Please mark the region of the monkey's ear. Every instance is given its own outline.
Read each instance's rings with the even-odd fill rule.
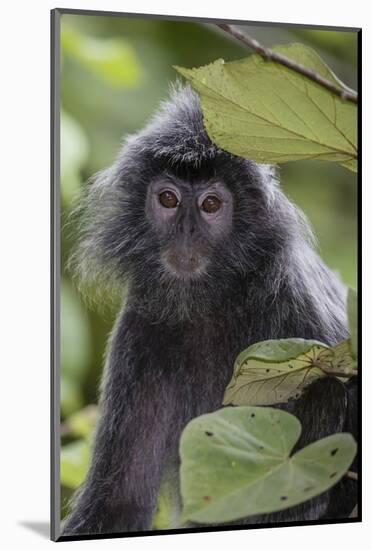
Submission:
[[[265,183],[268,185],[278,186],[279,184],[279,168],[277,165],[265,164],[259,164],[259,171]]]
[[[87,182],[83,189],[77,205],[72,211],[66,224],[68,234],[75,243],[67,263],[67,268],[84,297],[87,301],[100,304],[115,303],[117,296],[121,296],[124,283],[123,277],[118,277],[118,259],[115,249],[117,250],[120,228],[118,224],[123,191],[120,181],[118,168],[116,164],[98,173]]]
[[[259,180],[259,185],[263,186],[267,203],[268,208],[274,208],[277,197],[280,193],[280,189],[278,168],[276,165],[262,164],[258,164]]]

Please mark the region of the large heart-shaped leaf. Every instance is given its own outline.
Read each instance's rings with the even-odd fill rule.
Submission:
[[[200,97],[206,130],[211,138],[220,148],[237,155],[260,162],[277,163],[303,159],[318,159],[337,162],[354,171],[357,165],[357,110],[356,105],[342,99],[323,87],[296,72],[274,62],[265,60],[260,55],[252,55],[244,59],[226,63],[220,59],[206,66],[192,69],[176,67],[177,71],[190,81]],[[316,72],[342,89],[347,89],[313,50],[301,44],[291,44],[272,48],[276,51]]]
[[[305,387],[317,379],[329,375],[348,377],[356,372],[354,362],[350,353],[349,340],[342,342],[333,348],[314,340],[296,339],[267,340],[250,346],[237,357],[232,378],[226,389],[223,401],[223,405],[267,405],[287,402],[290,399],[299,397]]]
[[[187,426],[182,434],[180,446],[181,462],[181,492],[183,500],[183,519],[203,523],[226,522],[253,515],[273,512],[301,503],[327,490],[341,478],[350,466],[356,453],[356,444],[351,434],[339,433],[322,439],[289,456],[300,435],[301,425],[297,418],[283,411],[260,407],[237,407],[223,409],[194,419]]]

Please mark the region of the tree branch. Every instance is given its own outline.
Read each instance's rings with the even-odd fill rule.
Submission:
[[[346,90],[340,88],[317,73],[313,70],[308,68],[301,64],[295,62],[283,55],[271,49],[264,46],[255,39],[241,32],[235,27],[228,24],[221,23],[215,25],[261,55],[265,59],[280,64],[300,74],[327,89],[343,99],[358,104],[358,94],[350,89]]]

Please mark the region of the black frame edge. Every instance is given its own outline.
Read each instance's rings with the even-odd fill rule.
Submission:
[[[62,14],[94,16],[120,17],[203,23],[226,22],[239,25],[306,28],[331,31],[354,32],[358,33],[357,66],[358,94],[358,148],[359,152],[357,182],[357,221],[358,225],[357,240],[358,333],[359,364],[362,365],[362,272],[362,211],[361,206],[362,184],[362,27],[342,27],[311,24],[303,24],[225,19],[200,17],[118,12],[112,11],[57,8],[51,10],[51,57],[50,78],[51,94],[51,124],[50,128],[51,142],[51,236],[50,240],[51,266],[51,404],[50,416],[51,420],[50,428],[51,446],[51,497],[50,526],[51,540],[58,542],[138,537],[228,531],[235,531],[278,527],[305,526],[362,523],[362,435],[358,442],[358,517],[348,518],[306,521],[235,526],[227,526],[149,531],[66,536],[60,534],[60,394],[60,344],[59,340],[60,324],[60,225],[60,83],[60,22]],[[362,372],[358,389],[358,417],[359,433],[362,434]]]
[[[50,123],[50,132],[51,140],[50,147],[51,161],[50,166],[51,172],[50,176],[51,218],[50,250],[51,258],[51,279],[50,283],[51,301],[51,359],[50,370],[51,388],[50,435],[51,443],[50,492],[51,507],[50,514],[50,539],[56,542],[60,535],[60,380],[59,357],[60,344],[59,333],[60,323],[59,319],[60,303],[60,183],[59,179],[60,173],[60,92],[59,88],[60,60],[60,9],[53,9],[51,13],[50,27],[51,31],[50,101],[51,116]]]
[[[358,27],[346,27],[326,25],[279,22],[256,21],[202,17],[164,14],[124,12],[80,9],[66,8],[56,8],[59,14],[74,15],[99,16],[103,15],[107,17],[122,17],[144,19],[165,19],[169,21],[179,21],[203,23],[225,22],[230,24],[258,26],[277,26],[314,29],[319,30],[323,30],[349,32],[357,32],[361,29]]]

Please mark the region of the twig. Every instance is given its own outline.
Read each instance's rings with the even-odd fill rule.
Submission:
[[[358,94],[352,90],[345,90],[340,88],[317,73],[313,70],[308,68],[301,64],[295,62],[283,55],[271,49],[264,46],[255,39],[241,32],[234,26],[222,23],[216,25],[223,30],[261,55],[264,59],[278,63],[304,76],[329,90],[340,97],[343,100],[347,100],[357,104],[358,102]]]

